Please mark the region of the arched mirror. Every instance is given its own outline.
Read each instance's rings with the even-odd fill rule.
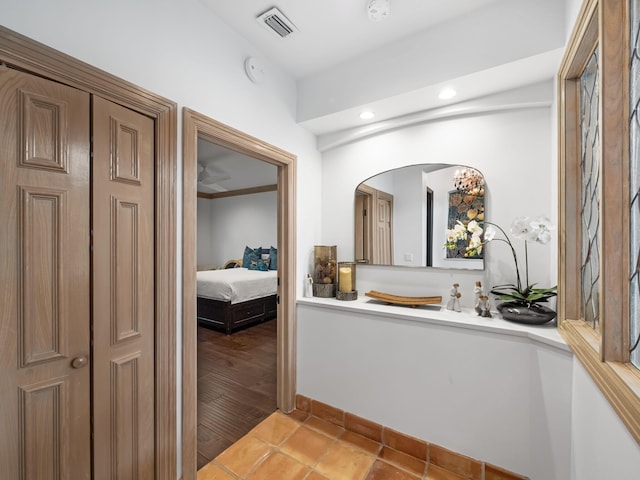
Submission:
[[[368,178],[358,185],[355,191],[355,260],[362,264],[483,270],[484,266],[483,252],[472,256],[468,248],[468,240],[457,241],[454,248],[444,248],[447,241],[447,230],[453,229],[458,221],[466,225],[475,220],[482,227],[485,213],[485,181],[482,173],[475,169],[461,165],[439,164],[420,164],[389,170]]]

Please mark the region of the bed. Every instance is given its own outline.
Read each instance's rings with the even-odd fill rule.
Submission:
[[[263,271],[244,268],[229,268],[225,269],[202,271],[197,272],[197,320],[202,325],[223,331],[227,334],[277,316],[277,270],[271,270]]]

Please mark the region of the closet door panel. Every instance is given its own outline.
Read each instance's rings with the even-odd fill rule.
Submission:
[[[89,186],[90,137],[89,94],[0,65],[0,314],[0,425],[0,470],[2,478],[25,480],[36,479],[89,479],[91,475],[90,394],[90,331]]]
[[[155,414],[154,391],[154,257],[154,122],[149,118],[95,96],[93,100],[93,191],[92,195],[93,235],[93,283],[94,429],[95,469],[107,478],[144,480],[154,478],[154,418]]]

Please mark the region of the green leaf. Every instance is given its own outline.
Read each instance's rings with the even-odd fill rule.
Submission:
[[[529,285],[524,289],[520,291],[514,283],[494,286],[490,291],[491,294],[497,295],[500,300],[506,301],[510,301],[528,305],[538,303],[547,302],[549,298],[556,296],[557,286],[549,288],[534,288],[536,284]]]
[[[518,299],[512,295],[508,294],[503,294],[498,296],[500,300],[511,301],[516,301],[520,300]]]
[[[525,298],[530,302],[534,302],[537,300],[544,298],[544,295],[540,293],[531,293]]]

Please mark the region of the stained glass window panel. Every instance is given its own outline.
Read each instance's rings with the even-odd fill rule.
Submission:
[[[640,0],[632,0],[630,16],[631,43],[630,50],[631,54],[630,63],[631,68],[630,75],[630,211],[630,330],[630,338],[631,362],[640,369],[640,251],[640,120],[639,116],[640,88]]]
[[[598,123],[599,117],[598,58],[597,47],[580,78],[580,104],[581,160],[580,164],[581,178],[581,279],[583,314],[585,321],[594,328],[598,328],[599,320],[599,307],[600,249],[599,245],[600,211],[600,195],[599,191],[600,175],[600,143]]]

